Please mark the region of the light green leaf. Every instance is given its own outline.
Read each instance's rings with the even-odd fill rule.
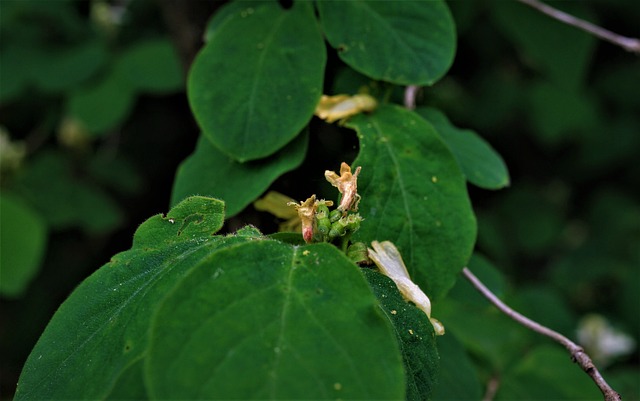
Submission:
[[[394,282],[386,276],[370,269],[363,269],[364,274],[379,301],[387,319],[393,324],[396,336],[399,343],[407,377],[406,400],[429,400],[437,380],[440,366],[435,333],[430,321],[426,314],[414,305],[407,302],[400,293]]]
[[[509,185],[510,180],[506,165],[500,155],[481,137],[475,131],[459,129],[452,125],[446,116],[438,110],[433,108],[420,107],[416,111],[434,126],[453,154],[466,177],[469,182],[479,187],[487,189],[499,189]]]
[[[164,38],[156,38],[156,39],[138,42],[123,52],[117,60],[115,68],[124,80],[128,82],[129,86],[143,92],[158,93],[170,93],[180,90],[183,86],[183,74],[179,59],[175,49],[170,41]]]
[[[2,192],[0,196],[0,277],[0,294],[5,297],[19,297],[38,271],[46,247],[47,229],[39,215],[18,198]]]
[[[275,1],[257,8],[252,12],[233,17],[221,24],[216,33],[196,57],[188,78],[188,94],[190,105],[204,135],[221,150],[236,160],[243,162],[268,156],[280,149],[294,138],[310,120],[321,95],[326,54],[324,45],[311,3],[295,2],[291,9],[284,10]]]
[[[361,1],[336,2],[324,1],[317,2],[322,25],[328,41],[337,51],[342,60],[356,70],[372,78],[400,84],[431,85],[443,76],[452,64],[456,46],[455,26],[447,5],[442,1]]]
[[[194,153],[185,160],[178,169],[172,193],[172,205],[188,196],[196,194],[210,196],[224,200],[227,207],[226,214],[228,218],[241,211],[264,192],[274,180],[284,173],[298,167],[303,160],[307,149],[308,136],[305,132],[277,153],[265,159],[258,160],[242,163],[236,161],[221,152],[205,137],[201,135]]]
[[[404,394],[404,374],[397,344],[389,325],[378,309],[377,302],[358,268],[334,247],[326,244],[297,247],[273,241],[257,241],[220,251],[200,263],[171,293],[156,314],[152,328],[152,343],[146,363],[147,379],[152,397],[188,399],[402,399]]]
[[[347,122],[346,126],[356,130],[360,139],[360,154],[352,166],[362,166],[362,172],[359,177],[359,192],[362,197],[359,212],[365,219],[355,237],[364,242],[389,240],[396,244],[402,255],[412,278],[434,299],[441,299],[454,284],[457,274],[468,261],[475,241],[476,223],[467,194],[465,180],[454,157],[431,125],[415,113],[398,106],[382,106],[372,115],[358,115]]]

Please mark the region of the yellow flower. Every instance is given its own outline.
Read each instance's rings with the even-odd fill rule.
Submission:
[[[288,205],[293,205],[295,208],[301,221],[302,229],[302,236],[306,243],[312,242],[314,230],[315,213],[317,208],[318,203],[314,194],[305,201],[298,204],[294,202],[289,202]]]
[[[342,162],[339,176],[334,172],[329,170],[325,171],[325,178],[335,187],[337,187],[342,196],[341,202],[337,209],[344,213],[350,210],[357,211],[357,206],[361,198],[357,191],[357,177],[360,173],[361,167],[357,167],[354,174],[352,174],[350,166],[344,162]]]
[[[436,319],[431,317],[431,303],[428,297],[410,278],[408,272],[400,254],[394,244],[388,241],[379,242],[373,240],[372,245],[373,249],[368,249],[369,258],[377,265],[381,272],[393,280],[399,290],[405,299],[413,303],[426,314],[434,328],[436,335],[443,335],[445,332],[444,326]]]

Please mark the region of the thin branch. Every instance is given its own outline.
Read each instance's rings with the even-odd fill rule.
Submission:
[[[540,324],[526,317],[512,309],[504,303],[494,294],[466,267],[463,270],[463,274],[479,292],[498,308],[502,312],[520,324],[538,333],[548,337],[564,346],[569,352],[573,361],[579,365],[592,379],[599,388],[603,394],[605,401],[621,401],[621,396],[609,386],[582,347],[576,344],[563,335]]]
[[[640,39],[627,37],[617,34],[589,22],[578,18],[541,2],[537,0],[517,0],[522,3],[526,4],[539,11],[557,20],[585,31],[601,39],[609,42],[621,47],[626,50],[633,53],[640,54]]]

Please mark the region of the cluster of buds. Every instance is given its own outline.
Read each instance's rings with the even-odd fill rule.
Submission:
[[[360,166],[352,174],[350,166],[343,162],[341,166],[340,175],[332,171],[326,171],[325,176],[330,183],[338,189],[342,196],[340,203],[336,209],[331,212],[329,208],[333,206],[333,202],[329,200],[318,200],[315,195],[300,203],[289,202],[289,205],[294,205],[301,222],[303,239],[308,243],[315,242],[331,242],[338,238],[344,237],[358,230],[363,219],[356,211],[360,197],[357,193],[357,177],[360,171]]]

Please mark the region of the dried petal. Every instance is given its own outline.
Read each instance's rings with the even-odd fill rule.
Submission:
[[[307,244],[308,243],[312,242],[314,229],[313,231],[315,213],[317,206],[316,196],[313,195],[305,201],[298,204],[294,202],[289,202],[288,205],[293,205],[295,208],[301,221],[303,238]]]
[[[340,204],[337,209],[342,212],[345,212],[349,210],[357,211],[357,206],[361,196],[357,194],[357,177],[360,173],[361,167],[357,167],[354,174],[352,174],[350,165],[342,161],[339,177],[335,172],[329,170],[325,171],[325,177],[329,183],[338,188],[339,192],[343,195]]]
[[[427,315],[434,328],[436,335],[444,335],[444,326],[437,320],[431,317],[431,303],[428,297],[410,278],[408,272],[400,254],[394,244],[388,241],[379,242],[373,240],[372,245],[373,249],[368,250],[369,257],[377,265],[381,272],[393,280],[399,290],[405,299],[413,303]]]
[[[324,120],[330,123],[364,112],[374,111],[377,106],[377,101],[372,96],[364,94],[359,94],[354,96],[344,95],[339,95],[331,96],[323,95],[315,111],[315,115]]]

